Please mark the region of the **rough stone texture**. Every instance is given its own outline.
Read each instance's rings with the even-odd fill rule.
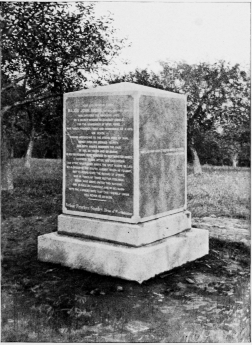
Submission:
[[[78,239],[68,236],[63,236],[55,233],[39,236],[38,241],[38,257],[41,261],[58,263],[72,268],[83,269],[103,275],[109,275],[139,282],[140,283],[156,275],[208,254],[208,231],[199,229],[191,229],[150,245],[144,246],[138,248],[130,247],[86,239]]]
[[[141,95],[139,99],[139,139],[140,161],[139,165],[140,169],[140,217],[143,218],[162,213],[168,211],[185,207],[186,202],[185,189],[185,139],[186,135],[185,108],[185,99],[181,98],[165,97],[159,97],[158,94],[154,96],[146,95]]]
[[[140,217],[143,218],[164,213],[171,210],[184,208],[185,204],[185,157],[184,152],[181,154],[170,155],[166,153],[156,152],[157,153],[152,153],[141,155],[140,160]]]
[[[130,224],[104,220],[100,220],[91,218],[66,215],[60,215],[58,218],[58,233],[78,236],[125,244],[136,247],[148,244],[176,234],[191,228],[191,216],[190,212],[182,212],[146,222],[137,224]]]
[[[140,131],[139,136],[140,146],[140,150],[151,150],[184,148],[185,142],[185,101],[183,98],[163,97],[158,97],[158,94],[154,96],[141,95],[139,101],[139,123]]]

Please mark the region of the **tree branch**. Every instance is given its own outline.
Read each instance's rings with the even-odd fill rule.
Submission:
[[[19,77],[19,78],[15,80],[11,83],[1,89],[1,92],[3,92],[11,88],[15,88],[17,83],[22,80],[26,78],[26,74],[25,76]]]
[[[25,96],[26,96],[34,92],[43,87],[47,85],[47,83],[42,83],[44,84],[41,84],[26,92]]]
[[[52,94],[50,95],[29,99],[27,99],[23,101],[18,101],[11,105],[6,106],[1,109],[1,112],[2,116],[8,111],[13,108],[18,106],[32,103],[40,101],[51,98],[56,98],[61,96],[63,94],[58,94],[52,95]]]
[[[31,130],[31,132],[34,127],[34,120],[32,112],[28,109],[30,108],[27,108],[26,111],[30,122],[30,126],[32,128],[30,128]]]

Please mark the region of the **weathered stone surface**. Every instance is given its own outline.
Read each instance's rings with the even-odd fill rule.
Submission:
[[[158,92],[155,96],[145,95],[141,95],[139,101],[139,131],[140,167],[140,217],[144,218],[176,209],[185,208],[186,201],[185,188],[185,139],[186,128],[185,99],[181,98],[165,97],[159,97]]]
[[[136,320],[132,321],[131,321],[126,324],[125,329],[131,332],[132,333],[137,333],[146,331],[151,328],[151,325],[145,322],[140,321]]]
[[[174,214],[146,222],[137,224],[130,224],[112,221],[102,220],[91,218],[66,215],[60,215],[58,218],[58,233],[96,239],[124,244],[137,247],[151,243],[174,235],[183,231],[191,228],[191,215],[188,211]]]
[[[179,152],[171,155],[167,153],[155,152],[157,153],[152,153],[141,155],[140,160],[140,216],[142,219],[174,210],[185,209],[185,156],[183,151],[182,156]]]
[[[208,254],[208,231],[199,229],[191,229],[150,245],[144,246],[138,248],[130,247],[97,241],[84,239],[79,239],[68,236],[63,236],[55,233],[39,236],[38,241],[38,257],[41,261],[58,263],[72,268],[83,269],[103,275],[109,275],[129,280],[133,280],[140,283],[156,275]]]
[[[186,124],[185,119],[185,100],[184,96],[180,98],[175,98],[173,94],[168,94],[165,97],[157,92],[155,96],[145,95],[141,95],[139,101],[139,126],[140,130],[139,137],[139,146],[141,151],[147,151],[160,150],[184,148],[185,142],[185,128]]]
[[[65,94],[64,121],[64,140],[65,144],[63,190],[64,190],[63,213],[133,223],[137,223],[156,218],[167,214],[186,210],[185,176],[186,130],[186,96],[130,83],[120,83],[112,85]]]

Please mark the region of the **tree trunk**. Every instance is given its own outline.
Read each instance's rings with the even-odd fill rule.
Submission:
[[[12,192],[14,188],[13,181],[12,166],[10,156],[10,152],[8,138],[7,140],[6,135],[3,130],[1,143],[2,141],[1,156],[1,180],[2,190]]]
[[[237,167],[238,161],[238,153],[234,153],[231,155],[232,165],[233,167]]]
[[[4,112],[2,108],[1,109],[0,115],[1,135],[1,189],[4,191],[8,191],[12,194],[14,187],[13,181],[12,166],[10,158],[9,141],[7,137],[5,129],[3,125],[3,118]],[[0,65],[2,65],[2,44],[0,44]],[[2,28],[0,31],[0,41],[2,41]]]
[[[47,148],[44,152],[43,157],[44,159],[46,157],[48,150]]]
[[[195,175],[202,174],[202,169],[199,158],[197,152],[193,146],[190,147],[193,158],[193,171]]]
[[[31,162],[32,154],[34,143],[34,129],[32,129],[32,131],[29,142],[25,157],[25,162],[24,166],[29,169],[31,168]]]
[[[61,150],[59,147],[56,152],[56,157],[57,159],[61,159]]]
[[[14,146],[12,143],[11,147],[10,158],[14,158]]]

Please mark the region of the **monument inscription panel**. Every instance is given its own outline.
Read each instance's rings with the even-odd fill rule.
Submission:
[[[110,95],[108,96],[92,96],[70,97],[66,98],[65,140],[66,144],[65,148],[65,207],[67,210],[74,211],[107,215],[111,216],[131,218],[133,214],[133,103],[133,98],[129,95],[122,95],[116,96]]]

